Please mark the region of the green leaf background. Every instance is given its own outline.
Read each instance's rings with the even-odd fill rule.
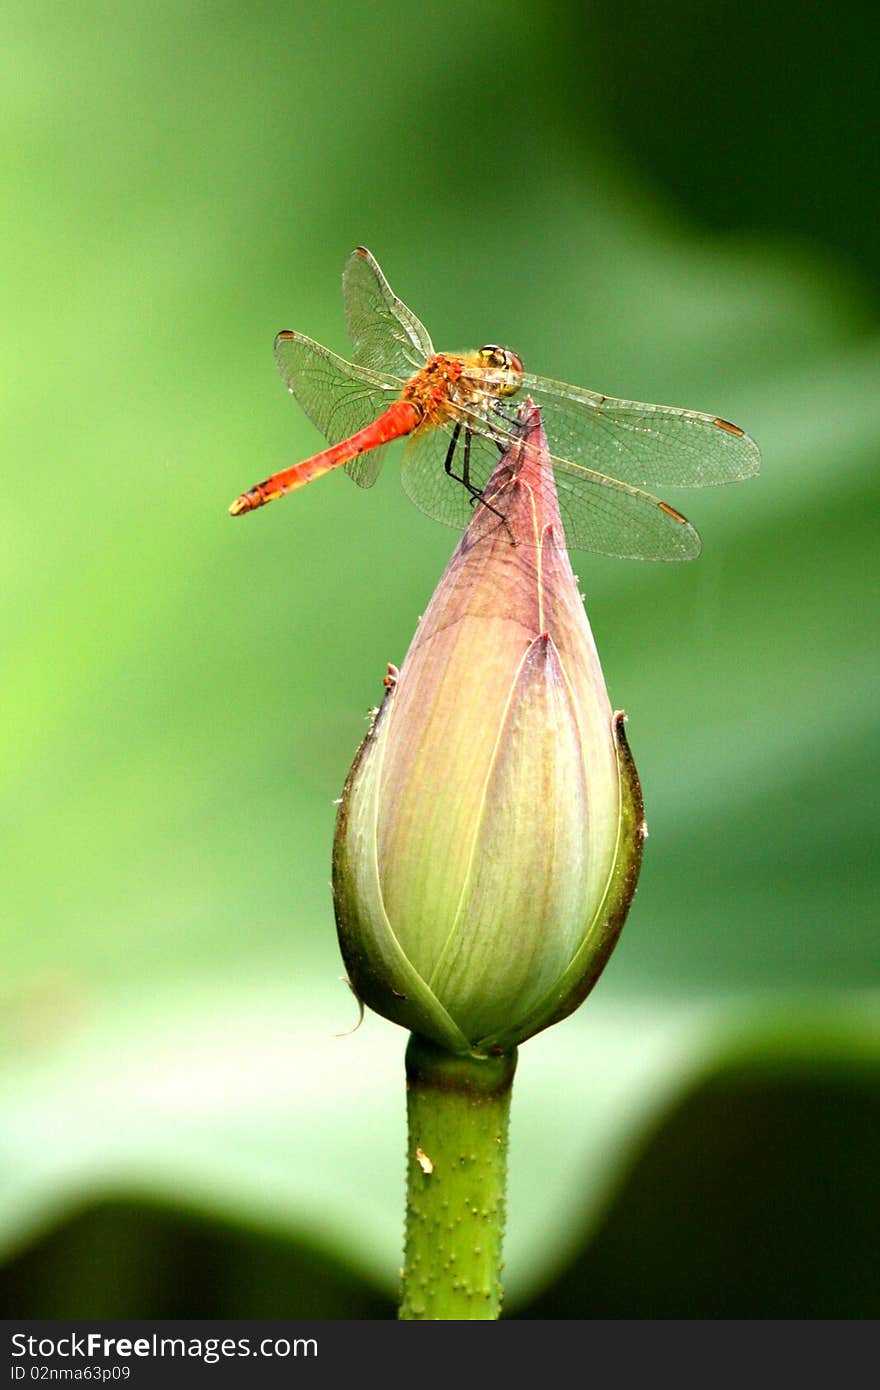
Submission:
[[[653,567],[582,557],[579,573],[614,704],[626,707],[651,828],[640,888],[620,945],[598,989],[578,1015],[523,1048],[513,1106],[507,1284],[512,1317],[860,1317],[875,1313],[880,1034],[877,1010],[877,844],[878,186],[863,167],[877,17],[867,9],[804,23],[789,3],[767,16],[732,6],[488,3],[329,5],[10,2],[0,21],[4,304],[2,537],[0,1125],[0,1312],[6,1316],[392,1316],[403,1219],[403,1033],[372,1016],[350,1036],[357,1010],[340,977],[328,884],[333,805],[389,660],[399,661],[454,540],[407,504],[390,463],[370,494],[335,475],[252,518],[232,523],[224,508],[243,487],[314,450],[318,438],[275,378],[271,338],[288,323],[345,352],[338,279],[348,250],[363,241],[442,347],[510,342],[533,369],[619,395],[710,409],[749,428],[764,450],[760,481],[677,497],[705,539],[697,565]]]

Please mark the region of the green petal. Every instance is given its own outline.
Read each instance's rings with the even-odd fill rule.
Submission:
[[[377,1012],[411,1030],[422,1033],[454,1052],[468,1051],[468,1042],[406,957],[392,929],[383,902],[376,860],[377,801],[394,688],[390,690],[359,750],[345,785],[337,818],[333,857],[334,904],[340,947],[352,987],[359,998]]]
[[[613,721],[620,782],[620,817],[616,853],[603,901],[574,958],[551,990],[520,1024],[500,1029],[478,1041],[477,1048],[506,1050],[565,1017],[580,1005],[592,989],[602,972],[622,930],[637,883],[646,829],[640,784],[624,730],[625,714],[618,710]]]
[[[548,637],[534,640],[518,672],[499,734],[480,812],[472,834],[469,866],[453,931],[430,982],[468,1036],[479,1036],[522,1015],[540,999],[576,952],[583,928],[582,911],[587,868],[584,829],[588,815],[588,795],[576,716],[555,647]]]

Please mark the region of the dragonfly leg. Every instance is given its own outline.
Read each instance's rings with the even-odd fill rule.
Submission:
[[[464,447],[462,457],[462,474],[455,473],[452,466],[463,426],[461,421],[457,421],[454,427],[444,464],[445,471],[449,476],[463,485],[470,495],[471,505],[481,504],[498,517],[507,529],[507,520],[505,515],[484,497],[482,490],[472,483],[470,475],[470,460],[472,431],[464,426]]]
[[[452,466],[462,430],[462,421],[457,421],[454,427],[445,459],[444,468],[448,476],[462,484],[470,494],[472,506],[481,496],[480,491],[471,484],[469,471],[470,463],[470,446],[471,434],[469,430],[465,430],[465,446],[463,458],[463,470],[461,474],[456,473]]]
[[[452,467],[462,428],[462,421],[457,421],[454,427],[445,459],[444,468],[448,476],[462,484],[470,494],[471,505],[481,498],[480,490],[471,484],[469,471],[470,461],[470,445],[471,435],[469,430],[465,432],[465,447],[463,457],[463,469],[461,474],[456,473]]]
[[[457,446],[462,426],[460,421],[457,421],[454,427],[444,464],[444,469],[449,476],[461,481],[452,470],[452,464]]]

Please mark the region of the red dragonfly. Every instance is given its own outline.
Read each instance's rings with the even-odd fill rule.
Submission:
[[[568,547],[607,555],[654,560],[689,560],[700,554],[700,536],[683,515],[645,489],[655,486],[703,486],[743,480],[758,473],[761,461],[757,445],[742,429],[719,417],[679,408],[625,401],[527,373],[516,352],[490,343],[475,352],[437,353],[421,321],[396,297],[371,253],[359,246],[350,255],[342,278],[345,312],[354,361],[346,361],[300,333],[285,329],[276,337],[275,354],[283,381],[332,447],[273,475],[239,496],[229,509],[233,516],[252,511],[342,465],[360,487],[375,483],[388,442],[408,435],[401,476],[406,493],[428,516],[457,527],[465,526],[500,455],[520,443],[512,399],[530,397],[542,411]]]

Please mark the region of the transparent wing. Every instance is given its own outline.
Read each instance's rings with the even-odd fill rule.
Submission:
[[[650,560],[681,561],[696,558],[702,546],[697,532],[678,512],[644,491],[560,459],[551,458],[567,547],[615,557]],[[470,521],[473,503],[465,486],[445,472],[444,463],[453,435],[453,424],[425,427],[411,436],[405,452],[401,476],[404,490],[422,511],[440,522],[461,529]],[[470,481],[483,491],[503,452],[516,448],[521,440],[513,424],[488,429],[480,415],[461,412],[462,423],[471,428]],[[452,465],[457,474],[463,473],[465,433],[462,429]],[[494,503],[503,513],[503,502],[499,496]]]
[[[675,509],[637,486],[567,459],[550,454],[567,547],[620,558],[660,561],[684,561],[696,558],[701,550],[701,539],[694,527]],[[473,430],[480,432],[505,451],[517,444],[519,436],[513,423],[504,423],[498,414],[489,423],[485,415],[463,413]]]
[[[403,383],[388,373],[381,374],[347,362],[304,335],[286,329],[276,337],[275,354],[281,377],[309,418],[331,445],[347,438],[373,421],[399,393]],[[347,472],[361,487],[369,487],[374,483],[381,468],[385,446],[358,457],[345,466]]]
[[[343,274],[343,294],[347,327],[355,362],[380,372],[390,372],[406,380],[424,364],[435,352],[428,332],[415,315],[395,296],[376,261],[367,249],[359,246],[350,255]]]
[[[379,476],[385,457],[388,445],[384,444],[377,447],[343,465],[345,471],[357,485],[363,488],[369,488],[373,486]]]
[[[552,458],[560,510],[569,548],[615,557],[656,561],[685,561],[697,558],[702,547],[697,530],[677,511],[648,493],[563,460]]]
[[[755,442],[736,426],[719,418],[686,409],[621,400],[526,373],[522,388],[540,407],[550,449],[558,457],[633,486],[679,486],[698,487],[739,481],[758,474],[761,455]]]

